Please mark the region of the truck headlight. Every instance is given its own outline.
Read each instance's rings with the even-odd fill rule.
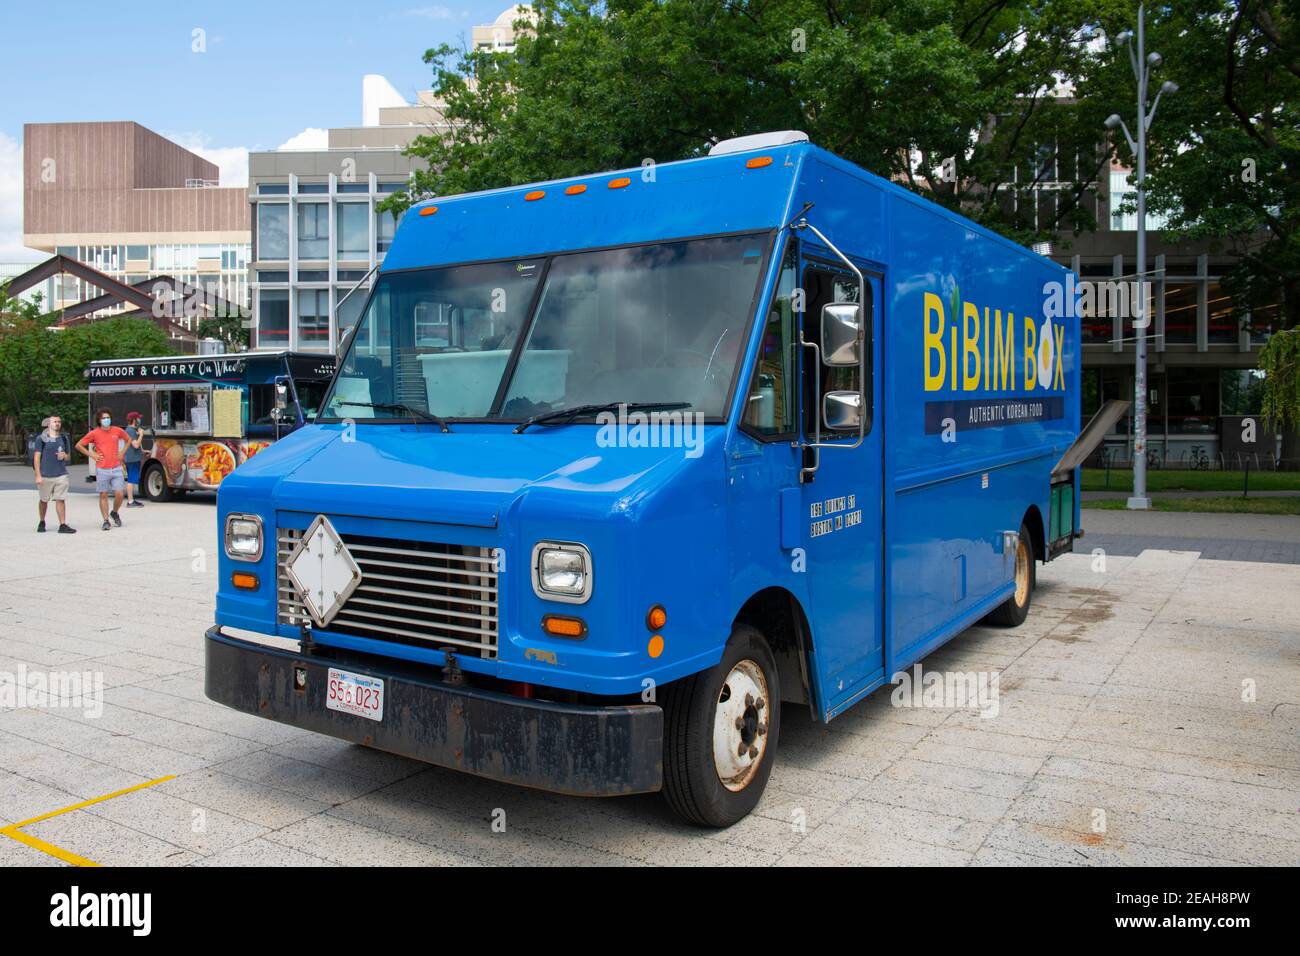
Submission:
[[[232,513],[226,517],[224,533],[224,547],[226,555],[232,559],[253,562],[260,560],[263,548],[263,532],[261,518],[255,515]]]
[[[535,593],[544,599],[575,603],[585,603],[592,593],[593,569],[589,551],[580,543],[548,542],[538,542],[533,551],[533,585]]]

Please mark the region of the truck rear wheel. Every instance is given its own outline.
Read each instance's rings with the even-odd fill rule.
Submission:
[[[755,807],[766,785],[776,755],[780,718],[780,686],[774,657],[763,635],[752,626],[736,625],[720,662],[713,668],[668,685],[663,692],[664,726],[664,794],[671,807],[686,820],[702,826],[726,827],[745,817]]]
[[[171,500],[173,496],[172,491],[169,487],[164,469],[159,463],[149,463],[145,468],[141,478],[141,489],[148,500],[162,502]]]
[[[990,622],[1001,626],[1014,627],[1023,623],[1027,618],[1032,600],[1032,593],[1036,585],[1036,573],[1034,547],[1028,527],[1022,523],[1019,532],[1016,553],[1014,578],[1015,590],[1007,600],[988,616]]]

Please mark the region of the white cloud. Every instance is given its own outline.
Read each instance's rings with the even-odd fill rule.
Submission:
[[[45,258],[46,254],[24,247],[22,239],[22,192],[23,178],[22,147],[20,142],[0,132],[0,262],[36,262]]]
[[[161,135],[188,150],[217,165],[219,169],[219,181],[221,186],[231,186],[246,187],[248,183],[248,149],[244,147],[218,147],[210,146],[210,136],[201,132],[163,132]]]
[[[291,137],[276,149],[280,150],[322,150],[328,148],[328,130],[320,128],[307,128]]]
[[[443,20],[452,18],[454,14],[448,7],[439,5],[408,9],[406,12],[407,16],[419,17],[436,20]]]

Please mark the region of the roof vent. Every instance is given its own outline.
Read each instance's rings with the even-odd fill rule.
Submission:
[[[721,141],[711,147],[708,155],[713,156],[774,147],[810,141],[808,135],[802,131],[786,130],[737,137]]]

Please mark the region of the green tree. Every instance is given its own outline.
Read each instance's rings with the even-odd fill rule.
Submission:
[[[1254,326],[1272,329],[1274,335],[1259,357],[1265,372],[1263,411],[1288,432],[1283,457],[1300,457],[1296,431],[1300,423],[1300,163],[1300,3],[1295,0],[1182,0],[1175,4],[1148,4],[1147,47],[1162,53],[1165,62],[1155,73],[1155,85],[1168,78],[1180,85],[1176,95],[1163,97],[1148,146],[1149,209],[1167,217],[1166,240],[1204,240],[1237,258],[1239,264],[1223,282],[1243,323],[1249,312]],[[1135,97],[1127,50],[1116,43],[1088,62],[1079,85],[1080,94],[1112,105],[1132,127]],[[1135,24],[1136,4],[1107,12],[1102,21],[1112,34]],[[1122,157],[1132,162],[1122,138],[1117,145]]]
[[[86,424],[88,412],[85,371],[92,360],[171,354],[174,350],[166,333],[150,320],[136,317],[110,318],[61,329],[52,327],[52,317],[42,314],[38,303],[24,303],[9,297],[6,290],[0,289],[0,415],[13,416],[24,437],[39,429],[41,419],[57,412],[72,432]]]
[[[899,0],[885,5],[869,0],[538,0],[536,24],[523,33],[514,52],[439,47],[426,52],[451,130],[417,139],[409,152],[428,161],[409,192],[390,197],[386,207],[400,212],[415,199],[692,157],[725,137],[786,128],[803,129],[818,144],[1024,241],[1094,225],[1082,197],[1102,165],[1098,148],[1101,108],[1059,94],[1089,55],[1089,26],[1103,3],[1086,0]],[[1011,200],[1049,175],[1073,183],[1040,218]]]

